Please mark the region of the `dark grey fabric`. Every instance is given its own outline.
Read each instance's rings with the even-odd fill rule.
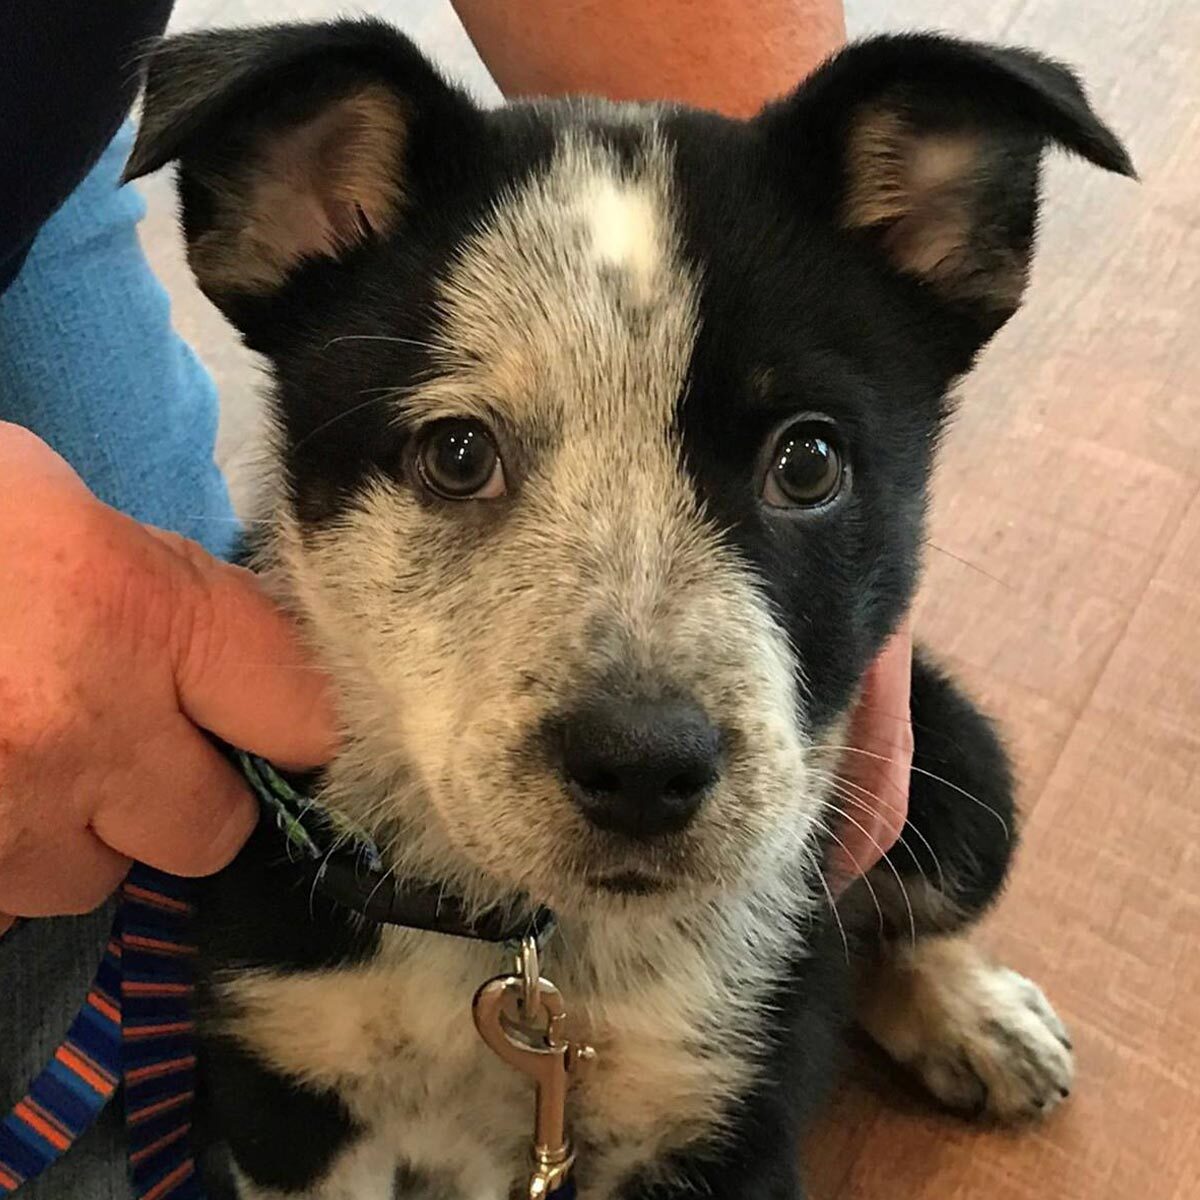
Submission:
[[[0,941],[0,1112],[7,1112],[23,1093],[31,1080],[51,1058],[84,999],[97,967],[112,925],[114,904],[87,916],[25,922]],[[19,1200],[129,1200],[132,1194],[126,1182],[118,1107],[112,1104],[104,1119],[44,1176],[20,1188]]]

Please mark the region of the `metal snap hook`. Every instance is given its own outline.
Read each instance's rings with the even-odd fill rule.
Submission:
[[[532,1200],[539,1200],[563,1184],[575,1160],[566,1129],[566,1096],[573,1069],[595,1057],[591,1047],[572,1044],[565,1035],[566,1008],[559,988],[539,974],[536,942],[526,939],[517,958],[516,974],[489,979],[477,992],[473,1004],[473,1021],[483,1041],[507,1064],[533,1080],[535,1087],[535,1118],[531,1152],[532,1168],[528,1193]]]

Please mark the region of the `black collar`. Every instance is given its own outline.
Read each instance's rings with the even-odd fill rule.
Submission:
[[[502,908],[471,913],[459,898],[446,895],[443,889],[435,885],[397,881],[390,873],[363,868],[362,863],[349,856],[332,857],[314,871],[317,892],[372,921],[453,936],[497,943],[519,942],[524,936],[535,936],[540,942],[554,926],[554,915],[544,907],[526,909],[515,917]]]
[[[553,913],[544,907],[518,903],[508,908],[475,912],[435,883],[398,880],[384,866],[376,845],[365,833],[335,830],[326,814],[303,792],[301,781],[289,779],[261,758],[223,745],[222,749],[243,775],[259,800],[263,818],[277,827],[290,859],[310,875],[312,888],[329,899],[371,921],[464,938],[497,943],[517,942],[530,935],[542,941],[555,925]]]

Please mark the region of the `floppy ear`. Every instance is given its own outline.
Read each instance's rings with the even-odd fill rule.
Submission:
[[[149,58],[142,121],[125,178],[137,178],[178,158],[180,195],[189,262],[204,291],[225,311],[242,307],[242,299],[269,296],[309,260],[344,258],[359,243],[391,233],[401,221],[412,191],[414,164],[463,137],[480,115],[468,99],[445,83],[411,43],[381,21],[351,20],[325,24],[282,26],[188,34],[163,41]]]
[[[1064,66],[1027,51],[990,47],[931,35],[886,36],[849,46],[824,65],[791,96],[763,111],[759,119],[794,189],[825,218],[859,235],[898,272],[921,281],[938,302],[968,319],[980,336],[975,350],[1016,310],[1025,285],[1035,234],[1040,156],[1046,144],[1057,144],[1110,171],[1133,177],[1135,171],[1124,148],[1091,108],[1076,76]]]

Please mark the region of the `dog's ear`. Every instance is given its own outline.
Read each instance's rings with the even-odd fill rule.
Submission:
[[[313,259],[340,259],[362,241],[391,233],[401,221],[413,188],[414,163],[466,149],[459,144],[474,130],[479,113],[465,96],[449,86],[410,42],[380,21],[354,20],[315,25],[297,25],[188,34],[162,41],[148,58],[142,121],[125,178],[136,178],[175,160],[180,162],[179,188],[190,264],[204,291],[228,312],[243,299],[272,295],[299,266]]]
[[[1062,65],[1027,51],[983,46],[933,35],[882,36],[846,48],[818,70],[789,97],[763,111],[758,120],[768,136],[771,154],[810,210],[865,239],[895,270],[921,281],[942,307],[979,334],[977,348],[1016,310],[1025,285],[1036,226],[1040,154],[1047,144],[1057,144],[1110,171],[1133,177],[1134,168],[1123,146],[1092,110],[1077,77]]]

